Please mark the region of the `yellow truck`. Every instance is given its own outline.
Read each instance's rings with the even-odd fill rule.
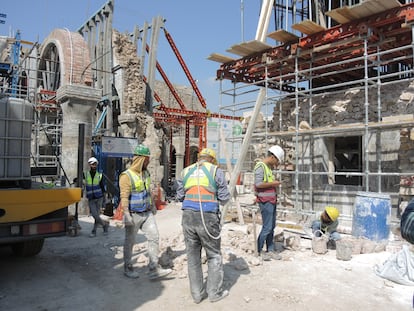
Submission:
[[[33,110],[31,103],[26,100],[0,94],[0,246],[11,246],[14,253],[20,256],[32,256],[37,254],[41,251],[45,238],[66,235],[69,227],[68,214],[68,206],[81,200],[81,188],[59,187],[52,183],[36,182],[32,175],[31,155],[31,143],[37,138],[32,134]]]
[[[0,245],[9,245],[17,256],[32,256],[37,254],[41,251],[45,238],[61,236],[66,235],[69,223],[68,216],[68,205],[78,202],[81,198],[81,188],[56,188],[46,189],[42,188],[42,184],[33,184],[31,189],[14,188],[0,189]]]
[[[15,254],[22,256],[30,256],[38,254],[42,249],[45,238],[66,235],[69,229],[68,206],[81,200],[81,189],[61,186],[54,182],[46,183],[43,176],[60,176],[56,168],[53,173],[34,173],[34,169],[55,168],[49,164],[42,167],[37,159],[44,155],[38,150],[57,150],[56,145],[40,144],[42,137],[47,137],[46,131],[42,133],[38,130],[46,128],[39,125],[43,119],[48,119],[58,114],[56,109],[46,109],[38,103],[38,97],[36,91],[40,86],[38,77],[46,74],[34,70],[38,62],[36,58],[27,57],[21,58],[22,45],[18,31],[15,39],[0,36],[0,207],[0,246],[11,246]],[[55,160],[60,157],[60,153],[54,152]],[[43,115],[39,115],[39,107],[43,107]],[[55,137],[55,142],[59,143],[60,138]],[[30,49],[36,56],[35,49]]]

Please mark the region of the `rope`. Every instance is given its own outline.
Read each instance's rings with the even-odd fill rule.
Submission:
[[[204,228],[209,237],[216,240],[221,238],[221,231],[217,236],[213,236],[208,230],[205,224],[205,223],[202,206],[201,201],[200,185],[199,178],[200,178],[199,171],[199,162],[197,162],[197,179],[198,193],[199,199],[198,197],[199,203],[199,205],[202,222]]]

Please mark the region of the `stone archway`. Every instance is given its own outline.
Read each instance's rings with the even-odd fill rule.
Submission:
[[[41,45],[39,67],[42,73],[38,78],[39,83],[44,89],[57,91],[60,86],[76,84],[88,86],[92,86],[92,77],[91,62],[87,44],[79,33],[71,32],[66,29],[54,29],[48,36]]]
[[[92,125],[96,104],[102,98],[101,90],[92,88],[92,71],[90,67],[91,62],[87,45],[80,33],[71,32],[66,29],[54,29],[44,41],[40,48],[40,57],[38,65],[37,89],[41,95],[44,89],[43,96],[48,96],[47,99],[56,103],[55,111],[42,110],[42,114],[56,114],[56,110],[62,111],[60,141],[60,162],[64,170],[65,180],[71,182],[77,176],[79,139],[79,124],[85,124],[84,158],[82,164],[86,166],[86,160],[90,156],[91,144]],[[56,117],[50,119],[56,121]]]

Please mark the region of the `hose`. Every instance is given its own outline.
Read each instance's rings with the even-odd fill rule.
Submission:
[[[200,185],[199,178],[200,180],[199,169],[199,162],[197,162],[197,180],[198,196],[200,212],[203,226],[208,236],[213,239],[217,240],[221,238],[221,231],[217,236],[213,236],[208,230],[205,224],[205,223],[202,206],[201,201]]]

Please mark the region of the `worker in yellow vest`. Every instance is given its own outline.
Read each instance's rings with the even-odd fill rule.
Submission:
[[[97,171],[98,160],[94,157],[88,158],[88,163],[90,167],[89,171],[84,172],[85,188],[89,206],[90,212],[94,219],[94,225],[89,237],[96,237],[96,232],[99,225],[103,226],[104,235],[108,234],[109,223],[102,220],[100,216],[104,201],[105,187],[103,182],[103,178],[102,173]]]
[[[131,278],[139,278],[138,272],[134,270],[132,259],[133,248],[136,239],[136,235],[139,230],[143,231],[148,241],[149,269],[149,275],[150,279],[155,279],[163,277],[171,273],[172,269],[164,269],[159,264],[159,234],[155,218],[156,209],[151,196],[151,191],[150,187],[151,183],[150,174],[147,168],[150,161],[150,151],[147,146],[140,144],[135,148],[131,166],[121,174],[119,180],[121,205],[124,215],[125,234],[124,251],[124,276]]]
[[[217,165],[216,155],[213,149],[205,148],[199,154],[198,162],[187,167],[182,171],[181,178],[177,178],[177,193],[176,198],[182,202],[182,224],[187,255],[188,273],[191,294],[194,301],[197,304],[208,297],[211,303],[221,300],[229,294],[228,290],[222,290],[224,276],[221,249],[221,236],[220,211],[219,204],[226,204],[230,199],[230,195],[224,173]],[[207,281],[205,288],[202,268],[201,255],[202,248],[204,248],[207,257],[208,267]]]
[[[279,260],[282,258],[280,254],[275,251],[274,244],[274,231],[276,224],[277,188],[280,186],[281,182],[275,179],[273,175],[272,169],[275,169],[278,165],[284,161],[284,151],[280,146],[276,145],[270,147],[265,158],[256,164],[254,169],[255,179],[255,184],[256,200],[259,205],[262,218],[262,228],[257,240],[258,250],[258,254],[262,259],[267,261],[272,259]],[[262,251],[266,243],[266,252]]]

